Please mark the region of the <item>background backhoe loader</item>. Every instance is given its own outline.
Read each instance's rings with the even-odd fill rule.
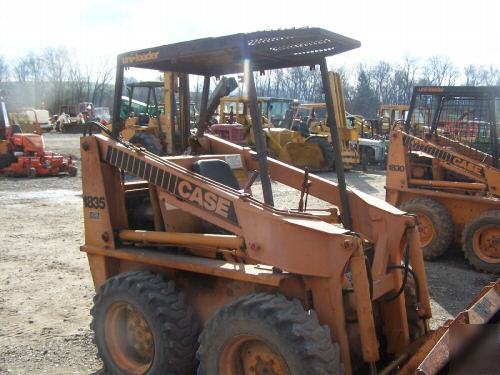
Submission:
[[[333,151],[326,135],[317,135],[305,134],[300,131],[277,127],[271,122],[265,114],[265,110],[269,105],[265,98],[258,97],[257,99],[262,126],[266,139],[267,151],[269,156],[300,168],[307,168],[314,170],[331,169],[333,165]],[[210,127],[210,132],[224,139],[239,145],[247,145],[255,147],[255,141],[249,107],[249,99],[245,97],[223,97],[221,101],[219,112],[219,124],[215,124]]]
[[[346,188],[339,143],[340,137],[334,119],[339,116],[333,104],[326,57],[357,48],[360,42],[317,27],[238,34],[197,40],[124,53],[118,56],[113,133],[86,136],[81,139],[85,241],[81,249],[87,254],[96,292],[91,313],[96,345],[107,371],[114,374],[221,374],[351,374],[358,371],[392,373],[409,366],[411,374],[434,352],[433,340],[445,336],[430,333],[428,322],[431,314],[426,278],[415,217],[354,189]],[[253,71],[315,65],[320,67],[334,152],[338,184],[267,157],[267,149],[258,106]],[[197,136],[189,140],[192,155],[160,157],[119,137],[123,125],[118,116],[125,69],[131,67],[205,76]],[[244,72],[257,150],[242,147],[211,135],[204,135],[208,110],[210,77]],[[475,323],[488,322],[499,310],[499,285],[490,286],[476,302],[489,307],[477,315],[475,304],[465,314]],[[271,178],[302,192],[296,207],[281,209],[274,206]],[[309,210],[306,195],[315,196],[332,206],[324,210]],[[251,185],[258,174],[264,200],[253,197]],[[124,174],[136,176],[140,181],[125,181]]]
[[[267,117],[264,109],[269,107],[268,98],[257,98],[259,111],[262,115],[261,119],[268,149],[268,155],[279,160],[300,168],[307,168],[314,171],[332,169],[334,162],[332,143],[329,129],[326,120],[326,104],[322,103],[300,104],[290,121],[283,121],[290,127],[276,127]],[[255,146],[255,140],[251,126],[251,117],[249,111],[249,99],[244,97],[227,97],[222,99],[220,110],[220,124],[215,124],[210,127],[211,132],[225,139],[240,145],[248,145]],[[351,169],[353,165],[359,163],[359,136],[356,127],[348,125],[348,120],[343,116],[339,116],[335,123],[339,130],[343,167],[347,170]],[[338,107],[338,113],[343,113],[345,106],[340,79],[337,73],[329,71],[329,78],[332,88],[334,105]]]
[[[420,239],[425,258],[432,259],[444,253],[453,243],[461,245],[464,255],[472,266],[479,270],[496,273],[500,273],[500,173],[498,157],[498,113],[495,109],[500,96],[500,87],[415,87],[404,131],[396,130],[390,136],[389,156],[387,172],[386,201],[404,210],[416,214],[419,220]],[[419,118],[416,122],[409,118]]]
[[[184,75],[165,71],[164,81],[127,83],[128,97],[121,97],[120,120],[125,122],[121,133],[121,137],[158,155],[172,155],[188,147],[187,140],[195,126],[198,115],[193,103],[189,99],[190,92],[188,84],[188,78]],[[237,85],[234,78],[223,78],[219,82],[211,96],[212,107],[217,106],[221,97],[229,94]],[[146,102],[142,103],[134,99],[134,95],[140,90],[147,90]],[[114,125],[110,124],[108,128],[112,129]],[[208,121],[205,117],[204,121]]]

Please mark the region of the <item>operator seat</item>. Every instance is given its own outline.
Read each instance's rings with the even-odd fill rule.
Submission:
[[[238,190],[240,189],[238,182],[231,168],[227,162],[219,159],[207,159],[203,160],[199,160],[193,163],[192,167],[192,171],[210,179],[218,182],[228,187]],[[209,222],[202,219],[202,226],[207,233],[220,234],[232,234],[232,233]]]
[[[207,159],[203,160],[199,160],[193,163],[192,170],[194,172],[218,182],[227,186],[234,189],[239,190],[240,188],[239,184],[231,168],[227,162],[219,159]]]

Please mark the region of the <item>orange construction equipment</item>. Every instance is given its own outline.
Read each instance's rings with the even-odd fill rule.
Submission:
[[[425,259],[432,259],[444,253],[452,243],[461,245],[466,258],[477,270],[500,273],[500,173],[498,157],[498,127],[495,103],[500,96],[500,87],[415,87],[408,118],[421,118],[418,127],[413,121],[407,120],[405,130],[391,132],[387,172],[386,201],[406,211],[416,214],[419,220],[420,239]]]
[[[66,159],[63,155],[53,152],[45,151],[45,146],[37,116],[34,110],[36,127],[36,133],[23,133],[18,125],[11,125],[8,118],[5,103],[0,96],[0,174],[8,176],[26,176],[30,177],[43,176],[54,176],[65,172],[71,176],[76,176],[77,172],[77,168],[73,165],[71,158]]]
[[[431,312],[425,272],[415,217],[354,189],[346,189],[326,57],[358,47],[360,42],[317,27],[241,34],[202,39],[119,54],[114,96],[121,96],[125,69],[132,67],[205,76],[200,118],[206,118],[210,80],[214,76],[244,72],[257,151],[203,133],[205,125],[201,120],[197,135],[189,140],[191,154],[161,157],[120,138],[119,99],[115,106],[112,132],[101,126],[107,137],[99,134],[81,137],[85,243],[80,249],[87,254],[96,292],[91,313],[96,345],[107,372],[114,374],[269,374],[332,374],[399,370],[405,363],[407,352],[430,352],[432,348],[419,346],[428,336]],[[257,101],[253,71],[315,65],[320,67],[335,158],[338,184],[268,157]],[[271,179],[302,192],[296,208],[275,208]],[[480,297],[492,307],[481,316],[486,322],[500,309],[497,286],[492,297]],[[307,208],[307,195],[318,197],[331,207],[322,211]],[[262,188],[263,202],[252,195],[251,187],[258,174]]]

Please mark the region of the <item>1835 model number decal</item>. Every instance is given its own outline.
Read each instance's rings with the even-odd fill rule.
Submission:
[[[83,196],[84,206],[85,208],[96,209],[104,209],[106,206],[105,198],[103,197],[94,196],[90,195],[86,195],[88,196]]]

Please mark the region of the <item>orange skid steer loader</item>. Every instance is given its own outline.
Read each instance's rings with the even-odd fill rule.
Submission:
[[[202,39],[130,52],[118,56],[113,133],[83,136],[81,142],[84,205],[85,243],[80,249],[87,253],[96,293],[91,313],[96,346],[109,374],[289,374],[394,373],[407,364],[415,371],[433,351],[434,345],[424,346],[430,337],[436,339],[429,329],[431,310],[424,266],[415,217],[356,190],[346,188],[325,57],[357,48],[360,42],[317,27],[249,33]],[[256,145],[256,152],[204,133],[203,125],[196,137],[190,139],[191,155],[160,157],[120,138],[119,99],[123,88],[124,70],[131,67],[203,75],[204,83],[200,118],[205,118],[211,77],[244,72]],[[268,157],[257,102],[253,71],[315,65],[320,67],[339,183],[332,182]],[[275,208],[271,179],[316,197],[335,207],[311,211],[303,202],[298,209]],[[483,323],[491,319],[499,309],[497,285],[480,297]],[[252,195],[251,186],[258,174],[262,186],[263,202]]]
[[[495,110],[495,102],[500,101],[500,87],[444,87],[415,87],[404,130],[394,130],[390,137],[387,177],[386,198],[388,202],[417,216],[419,220],[420,239],[425,259],[433,259],[441,255],[453,244],[460,244],[465,257],[475,269],[492,273],[500,273],[500,177],[498,131],[500,125],[497,119],[499,112]]]

